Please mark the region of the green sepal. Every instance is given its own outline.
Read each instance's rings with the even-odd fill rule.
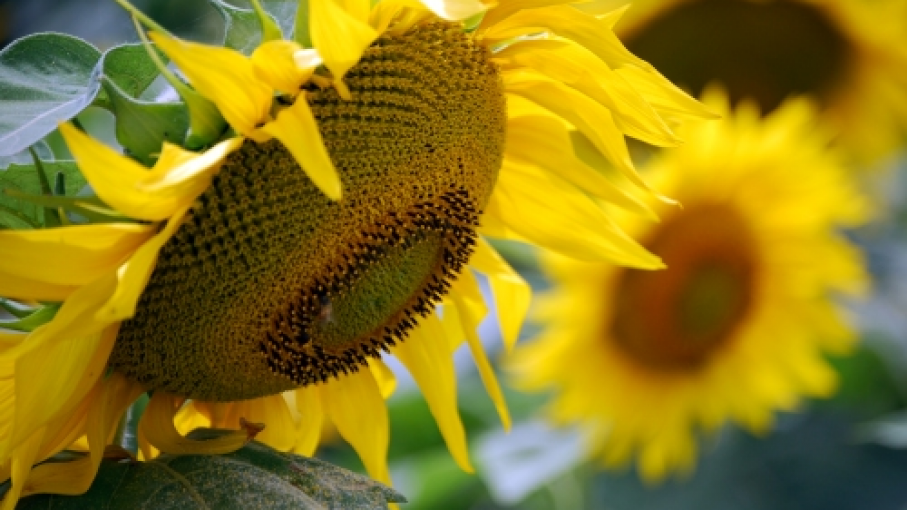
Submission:
[[[24,229],[46,227],[44,207],[57,205],[37,203],[22,196],[42,196],[44,190],[38,175],[36,166],[32,164],[11,164],[7,170],[0,172],[0,190],[11,190],[12,194],[0,192],[0,228]],[[62,178],[62,190],[66,196],[75,195],[86,186],[87,182],[80,172],[74,161],[42,161],[46,175],[54,175],[56,193],[60,194]]]
[[[19,319],[23,318],[33,313],[34,309],[29,307],[25,307],[17,302],[9,299],[0,297],[0,309]]]
[[[399,493],[375,481],[320,460],[279,452],[258,442],[252,442],[234,453],[223,455],[165,455],[147,462],[104,460],[92,485],[86,494],[79,496],[37,495],[21,499],[17,508],[23,510],[52,508],[60,510],[95,508],[151,508],[162,510],[193,508],[242,509],[288,509],[311,510],[344,509],[387,509],[389,503],[406,501]],[[192,439],[203,440],[221,436],[225,431],[198,429],[188,435]]]
[[[16,331],[29,332],[49,322],[53,319],[60,307],[61,304],[53,303],[41,306],[31,313],[22,318],[11,321],[0,321],[0,328],[3,328]]]
[[[96,68],[101,55],[99,50],[84,40],[70,35],[55,33],[41,33],[27,36],[15,41],[0,52],[0,96],[3,100],[0,104],[0,156],[12,156],[39,141],[56,128],[58,124],[74,117],[92,103],[100,90],[100,76]]]

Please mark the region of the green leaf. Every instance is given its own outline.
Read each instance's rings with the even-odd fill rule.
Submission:
[[[103,55],[99,64],[104,77],[115,84],[127,97],[138,98],[160,74],[156,65],[149,55],[143,44],[137,43],[135,44],[126,44],[109,49]],[[107,109],[111,107],[107,91],[103,89],[94,103]],[[155,48],[164,63],[168,60],[164,54]]]
[[[193,508],[226,510],[237,509],[290,509],[313,510],[342,509],[386,509],[391,502],[406,502],[401,495],[377,482],[322,461],[279,452],[260,443],[252,442],[235,453],[216,456],[187,455],[183,456],[163,455],[154,461],[144,462],[103,460],[97,477],[88,492],[81,496],[38,495],[22,499],[17,507],[21,510],[43,509],[70,510],[94,508],[151,508],[162,510]],[[191,433],[190,437],[201,440],[221,436],[225,431],[199,429]]]
[[[44,214],[43,207],[17,198],[8,196],[2,191],[9,189],[33,195],[38,195],[42,194],[41,182],[34,164],[11,164],[7,170],[0,170],[0,227],[17,229],[34,228],[44,225]],[[56,174],[60,173],[64,176],[63,180],[65,184],[64,189],[66,196],[76,195],[87,183],[74,161],[44,161],[43,166],[49,181],[53,182],[57,180]]]
[[[233,6],[221,0],[210,0],[211,4],[221,13],[225,22],[224,46],[235,49],[248,56],[261,43],[262,37],[261,28],[257,16],[254,11]]]
[[[0,156],[0,170],[6,169],[11,164],[31,164],[33,160],[28,148],[27,148],[14,154],[7,156]],[[40,141],[35,144],[32,147],[42,161],[48,161],[53,159],[53,154],[49,146],[44,141]]]
[[[80,39],[69,35],[53,33],[42,33],[25,37],[15,41],[0,52],[0,134],[0,156],[10,156],[23,150],[40,140],[56,128],[59,123],[71,119],[92,103],[100,88],[99,76],[95,69],[101,54],[95,47]]]
[[[234,6],[222,0],[208,0],[221,13],[225,21],[225,34],[223,44],[244,54],[249,55],[262,42],[262,31],[257,15],[253,10]],[[298,0],[261,0],[262,6],[272,19],[277,22],[285,39],[291,38],[293,31],[295,13]]]
[[[111,109],[115,114],[115,132],[118,143],[124,147],[126,153],[147,166],[152,166],[161,150],[164,140],[181,146],[189,127],[189,116],[184,103],[160,103],[143,101],[127,96],[113,81],[105,80],[104,87],[111,104]]]

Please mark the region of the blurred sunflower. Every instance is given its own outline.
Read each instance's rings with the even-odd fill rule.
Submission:
[[[716,81],[725,86],[734,102],[746,97],[757,100],[763,112],[774,111],[788,96],[810,94],[818,101],[823,121],[839,132],[838,141],[856,160],[866,163],[902,145],[907,129],[907,3],[900,0],[863,1],[858,0],[635,0],[615,30],[632,52],[652,64],[673,81],[698,96],[708,84]],[[603,4],[612,8],[629,3],[625,0],[599,0],[595,5]]]
[[[620,466],[635,458],[642,478],[656,482],[671,472],[692,470],[696,457],[698,432],[712,432],[728,420],[759,434],[770,430],[775,410],[794,410],[802,397],[825,397],[835,390],[837,378],[823,355],[846,353],[856,338],[832,300],[832,294],[857,294],[867,285],[860,255],[835,229],[864,222],[866,205],[837,159],[825,151],[829,137],[816,131],[813,107],[804,100],[791,100],[761,121],[756,107],[748,103],[732,113],[724,97],[715,94],[703,101],[729,119],[681,131],[687,144],[652,161],[652,185],[678,199],[683,208],[665,208],[661,225],[644,224],[629,218],[621,224],[668,264],[666,270],[649,272],[552,256],[546,262],[556,286],[538,305],[538,316],[545,327],[537,340],[514,350],[510,366],[519,387],[533,391],[552,388],[557,392],[549,412],[557,422],[581,422],[587,429],[596,453],[607,466]]]
[[[13,480],[4,509],[23,495],[45,492],[71,494],[87,490],[123,410],[142,392],[153,392],[138,431],[144,457],[160,451],[214,453],[236,449],[253,435],[277,448],[312,454],[326,419],[355,447],[372,477],[389,482],[386,460],[389,432],[384,399],[393,389],[393,376],[380,360],[382,349],[398,357],[418,382],[456,462],[471,471],[458,406],[451,354],[465,339],[506,427],[508,410],[475,329],[487,311],[472,269],[489,277],[506,343],[512,346],[529,302],[528,288],[481,236],[486,235],[522,240],[588,260],[608,260],[643,268],[660,267],[660,261],[615,227],[596,199],[652,216],[639,197],[651,194],[632,168],[623,135],[665,146],[679,142],[671,129],[682,121],[715,116],[625,49],[610,30],[620,13],[586,15],[564,2],[504,1],[489,9],[474,0],[426,2],[312,0],[297,18],[296,40],[282,39],[275,25],[262,16],[264,42],[248,57],[234,50],[178,40],[157,29],[149,34],[185,75],[197,94],[214,104],[230,128],[201,153],[165,144],[150,171],[67,124],[59,129],[98,198],[78,203],[102,222],[26,231],[0,231],[0,294],[24,304],[58,303],[34,309],[38,317],[53,317],[32,331],[0,335],[0,469]],[[606,178],[576,159],[571,135],[574,127],[620,172]],[[192,442],[179,433],[199,424],[235,428],[242,429],[215,442]],[[84,436],[89,455],[73,464],[36,464]]]

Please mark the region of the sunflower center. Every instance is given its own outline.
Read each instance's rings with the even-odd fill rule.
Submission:
[[[227,401],[260,397],[355,371],[408,334],[421,315],[429,314],[467,262],[475,242],[475,227],[492,190],[502,161],[506,115],[503,88],[488,51],[450,23],[435,23],[380,37],[345,78],[353,98],[345,102],[331,89],[308,89],[309,101],[343,185],[343,199],[333,203],[316,188],[282,145],[274,141],[258,145],[249,141],[228,158],[210,188],[201,197],[191,217],[164,248],[135,315],[122,326],[109,364],[152,389],[161,389],[200,400]]]
[[[740,215],[731,208],[715,205],[684,211],[665,223],[646,245],[650,250],[664,258],[668,268],[662,271],[624,270],[617,280],[617,304],[611,328],[611,336],[625,353],[642,364],[660,370],[680,370],[695,369],[708,359],[710,355],[729,340],[746,317],[755,291],[756,253],[749,227]]]
[[[827,15],[808,2],[783,0],[760,2],[748,0],[700,0],[688,2],[673,2],[674,6],[661,12],[624,39],[632,52],[652,64],[671,80],[698,96],[709,83],[718,82],[727,88],[733,102],[744,98],[756,99],[765,113],[775,109],[788,96],[798,94],[813,94],[821,101],[828,101],[848,76],[851,46],[847,38]]]

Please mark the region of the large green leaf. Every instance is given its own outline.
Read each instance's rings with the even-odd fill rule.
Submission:
[[[101,55],[95,47],[80,39],[69,35],[53,33],[41,33],[19,39],[0,52],[0,156],[8,156],[21,151],[38,141],[55,129],[58,124],[73,117],[92,103],[100,88],[99,73],[94,71]]]
[[[40,178],[33,164],[11,164],[7,170],[0,171],[0,228],[34,228],[44,225],[44,212],[43,207],[9,196],[3,192],[7,190],[13,190],[32,195],[43,195]],[[57,174],[63,174],[64,189],[60,190],[68,196],[76,195],[87,183],[74,161],[44,161],[43,166],[47,180],[52,183],[57,181]]]
[[[143,44],[125,44],[107,50],[103,55],[99,65],[104,77],[115,84],[123,93],[130,97],[138,98],[160,74],[156,65],[149,55]],[[106,90],[102,90],[94,104],[107,108],[111,107]],[[160,50],[155,50],[164,62],[168,62],[166,57]]]
[[[4,170],[11,164],[30,164],[34,161],[31,153],[28,149],[24,149],[16,153],[5,156],[0,156],[0,170]],[[53,160],[53,154],[49,146],[43,141],[39,141],[31,147],[42,161]]]
[[[221,13],[225,21],[224,45],[248,55],[261,43],[262,37],[261,27],[257,16],[253,10],[237,7],[222,0],[209,0],[212,5]],[[272,19],[276,21],[286,39],[292,38],[294,19],[298,0],[261,0],[262,6]]]
[[[115,131],[118,143],[122,145],[127,154],[148,166],[153,164],[161,150],[164,141],[181,145],[185,138],[189,125],[189,117],[184,103],[160,103],[143,101],[127,96],[113,81],[105,80],[104,85],[111,105],[111,109],[115,114]]]
[[[81,496],[38,495],[21,500],[17,508],[23,510],[54,508],[60,510],[115,508],[153,508],[157,510],[210,509],[289,509],[312,510],[341,509],[386,509],[391,502],[406,502],[401,495],[381,484],[323,461],[279,452],[254,441],[235,453],[218,456],[162,456],[154,461],[142,462],[104,460],[96,479],[87,493]],[[189,435],[196,439],[208,439],[222,435],[223,431],[199,429]]]

